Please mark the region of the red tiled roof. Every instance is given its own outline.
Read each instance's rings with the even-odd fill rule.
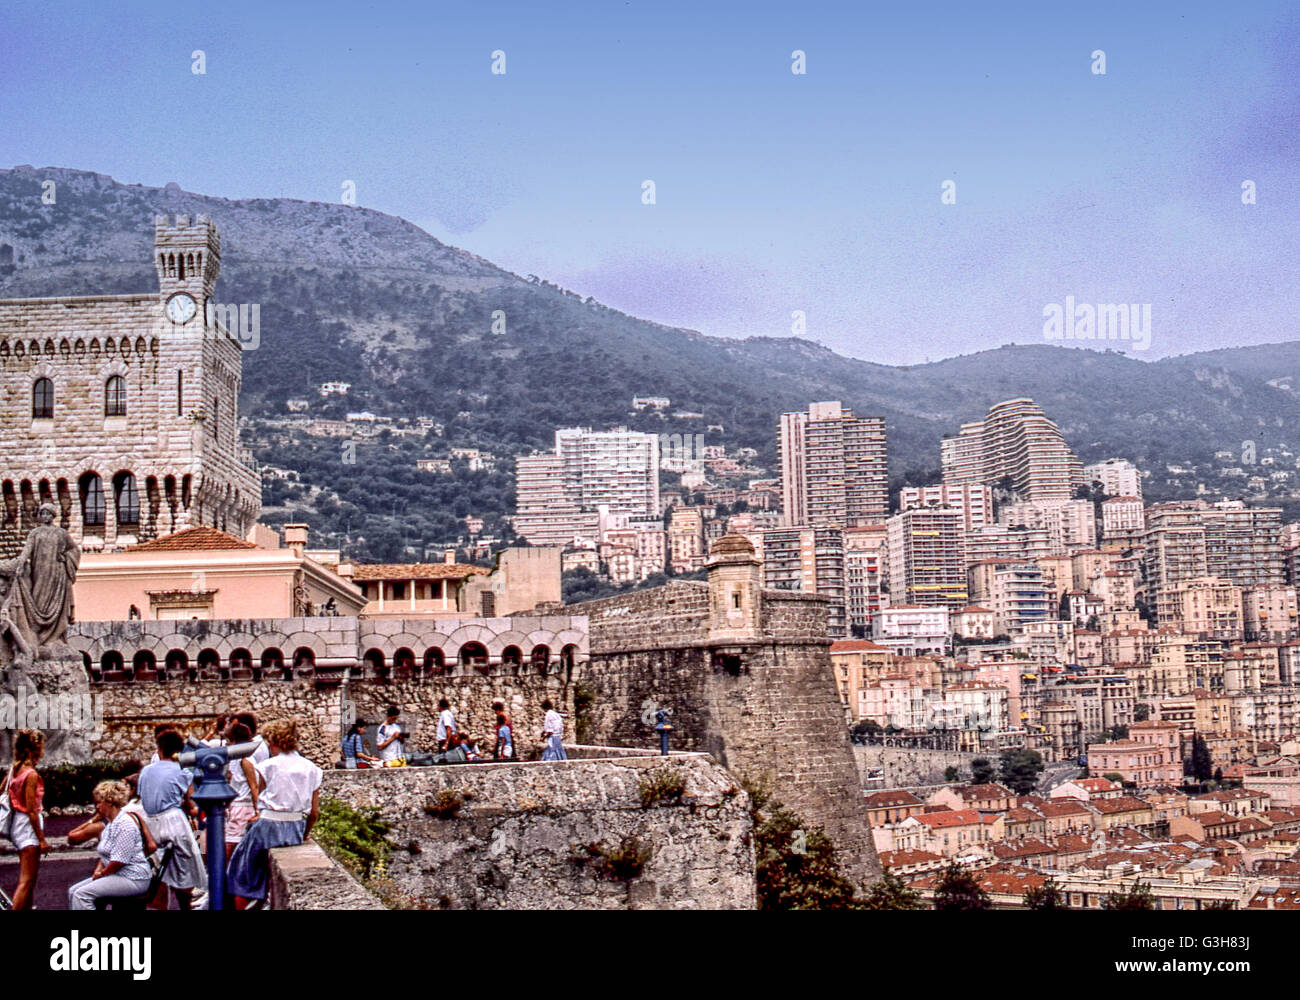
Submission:
[[[258,549],[257,545],[210,526],[196,526],[128,547],[125,551],[177,551]]]
[[[1084,816],[1091,815],[1088,808],[1079,800],[1066,798],[1065,799],[1045,800],[1040,804],[1034,806],[1048,818],[1079,815]]]
[[[833,653],[859,651],[876,651],[889,652],[888,647],[882,646],[868,640],[853,639],[855,640],[836,640],[831,643],[830,650]]]
[[[865,796],[865,802],[868,808],[878,808],[898,806],[923,806],[922,800],[913,794],[905,790],[887,790],[873,793]]]
[[[992,844],[993,853],[1000,859],[1019,857],[1029,857],[1057,853],[1055,848],[1036,838],[1032,838],[1019,842],[1009,843],[1005,841]]]
[[[1191,815],[1187,818],[1194,820],[1199,823],[1202,827],[1213,826],[1236,822],[1237,818],[1229,814],[1219,811],[1212,811]]]
[[[419,563],[415,564],[353,564],[352,579],[357,581],[378,580],[406,580],[463,578],[475,574],[486,575],[491,572],[483,567],[453,563]]]
[[[1124,796],[1114,799],[1100,799],[1089,804],[1100,813],[1109,814],[1142,810],[1150,810],[1151,806],[1147,803],[1129,796]]]
[[[921,813],[917,817],[920,821],[933,828],[940,828],[965,825],[977,825],[981,823],[981,817],[977,810],[970,809],[964,810],[950,810],[939,812]]]
[[[1075,784],[1089,791],[1111,791],[1120,789],[1122,786],[1109,779],[1101,777],[1089,777],[1075,780]]]
[[[1055,846],[1058,854],[1087,853],[1092,850],[1093,838],[1084,834],[1065,834],[1055,838]]]
[[[1277,909],[1300,910],[1300,887],[1294,886],[1280,886],[1274,891],[1270,892],[1265,889],[1259,890],[1247,904],[1247,908],[1256,909],[1263,909],[1272,908]]]

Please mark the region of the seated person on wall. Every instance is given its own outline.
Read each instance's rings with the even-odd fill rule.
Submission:
[[[367,763],[378,763],[380,758],[365,752],[366,744],[364,740],[364,733],[369,723],[359,718],[352,725],[342,741],[343,765],[344,769],[357,769],[359,761]]]
[[[228,868],[228,885],[237,909],[246,909],[252,903],[265,901],[269,891],[270,849],[304,843],[319,815],[319,791],[323,773],[317,765],[299,755],[297,727],[292,720],[276,720],[264,727],[263,733],[270,747],[271,756],[256,766],[258,793],[258,816],[232,854]]]
[[[98,784],[92,793],[97,817],[80,825],[68,834],[68,843],[75,844],[99,836],[98,854],[100,859],[90,877],[74,884],[68,890],[68,905],[70,910],[93,910],[97,899],[138,896],[150,887],[151,873],[146,857],[156,845],[138,814],[125,809],[131,793],[123,781],[106,781]]]

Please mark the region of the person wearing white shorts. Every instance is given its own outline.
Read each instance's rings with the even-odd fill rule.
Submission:
[[[41,856],[51,849],[44,835],[44,816],[42,810],[44,783],[36,768],[44,753],[44,734],[38,730],[20,730],[14,737],[14,764],[7,777],[3,794],[8,797],[11,811],[10,839],[19,853],[20,865],[19,880],[13,896],[13,908],[17,910],[32,909]]]

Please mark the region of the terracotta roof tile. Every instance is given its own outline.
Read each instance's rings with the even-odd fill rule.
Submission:
[[[209,526],[196,526],[128,547],[125,551],[176,551],[258,549],[257,545]]]
[[[928,826],[942,828],[963,825],[977,825],[981,823],[981,816],[975,809],[924,813],[915,817]]]
[[[899,806],[923,806],[922,800],[906,790],[887,790],[873,793],[865,796],[865,802],[868,808],[879,808]]]
[[[353,564],[352,579],[357,581],[378,580],[446,579],[451,578],[457,579],[477,574],[486,575],[491,572],[483,567],[453,563],[419,563],[415,564]]]

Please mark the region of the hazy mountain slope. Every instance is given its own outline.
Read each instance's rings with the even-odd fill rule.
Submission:
[[[440,242],[405,221],[360,208],[282,199],[235,201],[168,189],[121,185],[101,175],[65,169],[0,170],[0,254],[13,247],[14,267],[0,267],[0,296],[98,294],[154,288],[150,251],[154,213],[211,214],[223,231],[222,301],[261,303],[261,346],[246,354],[243,411],[250,420],[244,436],[261,460],[301,470],[307,482],[335,491],[345,503],[319,512],[318,528],[385,537],[387,548],[454,537],[457,517],[472,511],[494,520],[512,503],[512,455],[548,443],[556,425],[625,423],[656,432],[704,433],[711,423],[725,426],[707,440],[753,448],[771,465],[778,414],[819,399],[841,399],[862,413],[882,414],[889,424],[892,474],[917,479],[938,466],[938,440],[1000,399],[1028,394],[1043,406],[1086,460],[1120,454],[1161,471],[1166,464],[1199,464],[1247,439],[1282,440],[1300,417],[1300,399],[1266,383],[1283,353],[1300,360],[1300,345],[1221,352],[1149,364],[1125,356],[1047,346],[1006,347],[903,369],[846,358],[804,340],[772,338],[722,339],[639,320],[543,282],[530,281]],[[285,400],[310,398],[313,416],[339,417],[350,409],[396,416],[429,416],[445,425],[444,437],[359,446],[356,466],[340,465],[339,442],[306,438],[266,422],[287,415]],[[448,444],[480,447],[504,457],[496,473],[433,477],[413,470],[416,457],[445,454]],[[675,409],[704,412],[703,421],[628,415],[632,395],[669,395]],[[333,378],[353,383],[348,399],[321,400],[314,386]],[[41,181],[56,180],[57,204],[41,204]],[[491,333],[493,313],[506,314],[506,334]]]

